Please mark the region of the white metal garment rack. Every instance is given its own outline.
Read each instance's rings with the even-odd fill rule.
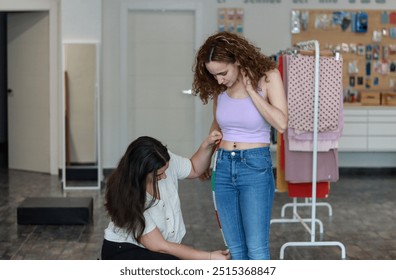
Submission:
[[[316,39],[311,41],[301,42],[296,45],[303,49],[310,50],[314,48],[315,54],[315,67],[314,90],[314,113],[313,136],[313,156],[312,179],[312,187],[311,210],[311,218],[307,219],[298,218],[298,219],[310,233],[311,237],[311,241],[291,242],[284,243],[280,250],[280,259],[284,259],[284,252],[287,247],[292,246],[302,247],[317,246],[338,246],[341,250],[341,259],[346,259],[345,247],[340,241],[316,241],[315,223],[318,223],[320,227],[320,232],[323,233],[323,226],[321,221],[316,218],[316,208],[317,204],[316,199],[317,175],[317,155],[318,121],[319,99],[319,69],[320,65],[319,62],[320,54],[319,43]],[[276,220],[271,220],[271,222],[294,222],[296,219],[278,219]],[[297,215],[296,207],[298,205],[295,199],[293,207],[293,215]],[[307,221],[311,221],[311,228],[309,229],[306,223]],[[329,213],[331,216],[331,206],[329,209]]]
[[[292,203],[288,203],[284,204],[281,210],[281,216],[282,218],[285,217],[285,213],[287,208],[291,207],[293,209],[293,213],[297,211],[297,207],[311,207],[311,203],[309,199],[310,198],[305,197],[304,202],[298,202],[296,197],[294,197]],[[324,206],[328,208],[329,216],[332,216],[332,208],[330,204],[326,202],[316,202],[316,206]]]

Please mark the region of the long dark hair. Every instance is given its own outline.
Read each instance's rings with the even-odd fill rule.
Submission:
[[[263,76],[268,83],[266,72],[275,69],[276,63],[270,58],[261,53],[259,49],[242,36],[228,32],[219,32],[209,37],[197,52],[193,68],[194,74],[194,78],[192,88],[193,95],[198,95],[203,102],[205,104],[216,95],[226,90],[226,85],[219,85],[215,78],[206,68],[206,64],[212,61],[228,63],[234,63],[238,62],[240,65],[240,69],[246,72],[253,85],[258,89],[259,81]]]
[[[119,162],[117,167],[108,178],[105,199],[105,207],[114,224],[118,227],[125,229],[128,234],[132,234],[139,243],[145,227],[145,221],[143,213],[146,209],[153,205],[155,199],[158,195],[157,170],[163,167],[170,160],[170,156],[165,146],[159,141],[151,137],[143,136],[138,138],[129,145],[125,153]],[[147,206],[146,202],[146,180],[151,172],[153,175],[153,198]]]

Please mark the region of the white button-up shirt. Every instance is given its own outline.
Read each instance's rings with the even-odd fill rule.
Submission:
[[[170,158],[169,166],[165,172],[168,177],[159,181],[158,184],[160,196],[160,199],[155,201],[153,205],[144,212],[144,216],[146,225],[143,234],[144,235],[152,231],[157,227],[161,233],[165,240],[177,243],[181,243],[186,231],[181,211],[179,195],[178,194],[178,180],[184,179],[190,174],[192,166],[190,160],[172,153],[169,150]],[[115,226],[111,221],[105,231],[104,238],[109,241],[116,242],[128,242],[143,247],[143,245],[137,242],[131,234],[127,234],[125,230]],[[147,203],[151,202],[151,196],[147,193]]]

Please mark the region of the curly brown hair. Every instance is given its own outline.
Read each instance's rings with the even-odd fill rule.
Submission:
[[[263,77],[267,82],[267,72],[276,68],[276,62],[270,58],[261,53],[259,48],[256,47],[245,38],[239,35],[228,32],[219,32],[209,37],[197,52],[193,68],[194,78],[192,88],[192,93],[199,96],[203,103],[207,104],[209,99],[213,99],[213,97],[226,90],[226,86],[218,84],[217,80],[206,68],[206,63],[213,61],[228,63],[232,63],[239,62],[241,71],[246,72],[253,85],[256,85],[256,91],[259,86],[259,80]]]

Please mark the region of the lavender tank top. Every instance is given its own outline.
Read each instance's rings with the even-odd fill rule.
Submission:
[[[222,92],[218,97],[217,101],[216,118],[223,134],[223,139],[228,141],[235,142],[258,143],[270,143],[270,134],[271,126],[263,117],[256,108],[250,97],[248,97],[241,99],[230,98],[226,92]],[[262,91],[258,93],[262,96]]]

